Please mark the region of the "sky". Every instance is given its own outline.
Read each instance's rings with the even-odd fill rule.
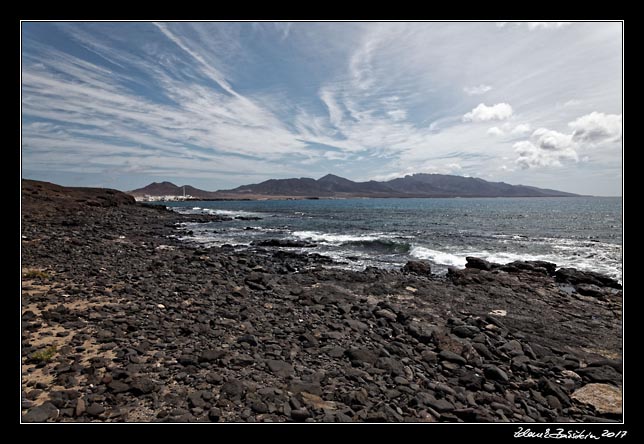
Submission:
[[[595,195],[622,195],[622,22],[92,22],[22,22],[22,176],[70,186],[99,186],[128,190],[165,180],[209,190],[227,189],[272,178],[320,177],[330,172],[354,180],[386,180],[415,173],[453,174]]]

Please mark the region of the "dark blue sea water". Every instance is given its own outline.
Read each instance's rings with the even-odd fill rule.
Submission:
[[[230,244],[245,248],[253,241],[267,239],[295,239],[315,242],[317,247],[297,250],[321,253],[334,258],[342,267],[360,269],[370,265],[382,267],[399,267],[411,259],[426,259],[433,263],[437,272],[445,271],[448,266],[464,267],[466,256],[478,256],[501,264],[517,260],[547,260],[559,265],[601,272],[622,281],[622,198],[581,197],[577,198],[475,198],[433,199],[377,199],[199,202],[169,202],[164,204],[180,212],[197,213],[213,213],[233,216],[259,216],[261,220],[251,221],[235,220],[221,223],[189,224],[195,235],[185,240],[212,246]]]

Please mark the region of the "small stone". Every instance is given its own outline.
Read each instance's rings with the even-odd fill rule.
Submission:
[[[130,390],[133,394],[137,395],[141,395],[148,394],[152,392],[157,391],[159,388],[158,384],[148,378],[141,377],[141,378],[134,379],[130,385]]]
[[[395,383],[398,385],[409,385],[409,381],[406,379],[400,376],[396,376],[394,379],[394,383]]]
[[[188,395],[188,400],[191,407],[198,408],[202,408],[206,407],[207,403],[202,399],[201,394],[200,392],[194,392]]]
[[[178,361],[181,365],[186,366],[194,365],[194,366],[198,365],[198,360],[196,356],[192,355],[181,355],[178,359]]]
[[[205,351],[199,356],[198,361],[201,362],[214,362],[222,358],[226,355],[226,351],[225,350],[217,349],[212,349],[210,350]]]
[[[391,311],[387,309],[382,309],[374,312],[374,314],[378,317],[384,318],[394,322],[397,320],[397,315]]]
[[[256,346],[258,344],[257,340],[255,336],[249,334],[245,334],[238,338],[237,341],[239,343],[247,343],[252,346]]]
[[[556,396],[562,403],[563,405],[568,406],[570,405],[570,399],[566,393],[562,389],[558,384],[547,378],[543,377],[539,381],[539,386],[543,394],[548,395],[548,394]]]
[[[176,417],[178,416],[182,416],[190,413],[187,410],[183,408],[175,408],[170,412],[170,416]]]
[[[221,416],[221,411],[219,408],[213,407],[208,413],[208,417],[211,422],[218,422]]]
[[[309,411],[305,408],[300,408],[302,409],[295,409],[291,411],[291,418],[296,421],[303,421],[310,417],[310,415]]]
[[[523,348],[520,342],[516,340],[510,340],[502,346],[498,348],[511,356],[516,356],[523,355]]]
[[[165,305],[161,304],[157,304],[157,308],[161,309],[165,309],[166,308]]]
[[[43,392],[42,390],[36,389],[35,390],[31,390],[30,392],[26,394],[26,398],[30,400],[34,400],[38,398]]]
[[[487,378],[493,380],[504,382],[508,382],[509,378],[506,372],[502,370],[496,366],[492,365],[488,365],[484,367],[484,373]]]
[[[211,384],[218,385],[222,383],[223,379],[222,375],[218,373],[214,372],[211,372],[206,375],[206,381]]]
[[[122,381],[114,380],[108,384],[108,388],[114,393],[121,393],[126,392],[130,390],[130,386]]]
[[[260,414],[264,414],[269,412],[269,408],[267,404],[264,402],[259,400],[255,400],[250,403],[250,407],[253,412]]]
[[[564,370],[561,372],[562,376],[569,378],[574,381],[581,381],[582,378],[578,374],[573,371],[569,370]]]
[[[231,379],[223,385],[221,389],[221,393],[228,396],[230,398],[238,398],[243,394],[244,390],[243,384],[239,380]]]
[[[322,395],[322,389],[320,384],[315,382],[308,382],[296,380],[291,382],[288,389],[290,391],[294,394],[297,394],[302,392],[306,392],[318,395]]]
[[[436,363],[438,354],[430,350],[424,350],[421,355],[423,360],[428,363]]]
[[[346,353],[349,358],[352,362],[365,362],[370,364],[374,364],[377,361],[378,357],[377,355],[369,350],[365,349],[357,349],[349,349]]]
[[[432,395],[428,393],[420,393],[417,398],[425,405],[432,408],[438,412],[446,412],[454,410],[454,405],[445,399],[437,399]]]
[[[304,403],[311,407],[315,409],[332,410],[336,410],[336,403],[333,401],[327,401],[323,400],[320,396],[306,392],[300,392]]]
[[[88,415],[96,417],[101,415],[101,414],[105,412],[105,408],[99,404],[97,403],[93,403],[88,406],[86,410]]]
[[[316,337],[310,333],[306,333],[299,336],[299,340],[304,348],[309,348],[316,347],[320,344],[319,343]]]
[[[495,310],[491,310],[493,311],[489,312],[489,315],[503,317],[507,316],[507,311],[502,309],[497,309]]]
[[[555,396],[553,395],[546,395],[546,400],[551,409],[560,410],[562,407],[561,401]]]
[[[267,365],[272,373],[277,376],[285,378],[291,376],[293,372],[293,368],[292,365],[284,361],[278,360],[271,360],[273,359],[267,361]]]
[[[340,347],[334,347],[327,350],[327,354],[331,357],[334,358],[338,358],[342,357],[345,353],[345,349],[344,349]]]
[[[461,356],[455,353],[448,350],[442,350],[439,354],[440,358],[446,361],[453,362],[462,365],[466,364],[467,361]]]
[[[460,325],[462,326],[457,326],[452,329],[452,333],[462,338],[470,338],[475,336],[481,332],[477,327],[469,325]]]
[[[79,398],[77,401],[75,409],[75,416],[80,416],[84,414],[86,410],[86,404],[83,398]]]

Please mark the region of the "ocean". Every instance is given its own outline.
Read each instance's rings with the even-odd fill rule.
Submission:
[[[431,263],[433,272],[444,273],[449,266],[464,268],[467,256],[474,256],[498,263],[506,263],[518,260],[543,260],[553,262],[559,266],[599,272],[622,281],[622,202],[620,197],[580,197],[576,198],[458,198],[424,199],[339,199],[260,201],[206,201],[168,202],[162,203],[177,212],[218,214],[233,217],[259,217],[259,220],[235,220],[200,224],[185,224],[185,228],[194,232],[183,240],[208,246],[234,245],[237,249],[248,248],[251,242],[272,239],[299,240],[317,244],[315,248],[285,248],[289,250],[318,253],[333,258],[341,268],[362,269],[367,266],[390,268],[400,267],[410,260],[425,259]]]

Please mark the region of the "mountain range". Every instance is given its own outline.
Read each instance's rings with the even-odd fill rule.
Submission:
[[[478,178],[449,175],[420,173],[385,181],[356,182],[330,173],[319,179],[306,178],[272,179],[256,184],[244,185],[230,190],[206,191],[188,185],[178,186],[170,182],[152,183],[142,188],[127,192],[134,196],[157,196],[172,195],[179,196],[184,194],[201,199],[251,199],[274,198],[305,198],[394,197],[398,198],[419,197],[557,197],[578,196],[571,193],[522,185],[512,185],[502,182],[491,182]]]

